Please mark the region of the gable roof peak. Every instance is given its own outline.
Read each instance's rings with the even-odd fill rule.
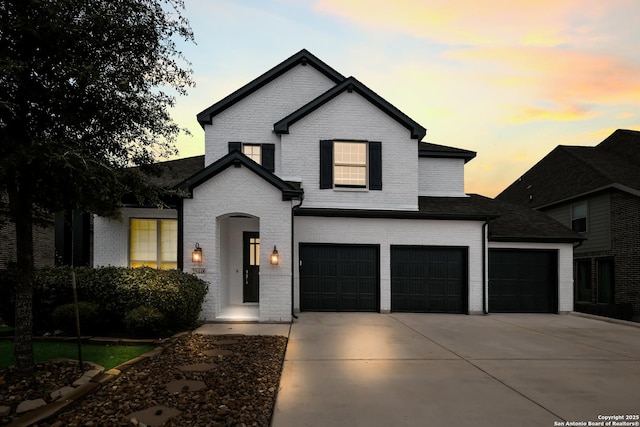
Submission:
[[[285,134],[289,133],[289,127],[299,120],[335,98],[345,91],[349,93],[356,92],[391,117],[410,131],[412,139],[422,140],[426,133],[426,129],[380,96],[354,77],[350,76],[338,84],[294,112],[274,124],[274,132],[278,134]]]
[[[211,124],[213,117],[274,80],[293,68],[299,65],[306,66],[310,65],[337,84],[344,80],[344,76],[314,55],[306,49],[303,49],[298,52],[245,85],[221,100],[208,107],[197,115],[197,119],[203,129],[206,124]]]

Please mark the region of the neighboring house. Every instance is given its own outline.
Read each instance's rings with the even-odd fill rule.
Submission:
[[[546,214],[583,235],[588,239],[574,249],[575,287],[576,310],[622,318],[640,320],[640,132],[629,130],[617,130],[596,147],[568,146],[558,146],[498,196],[499,200],[515,203],[535,209]]]
[[[196,274],[211,283],[201,317],[206,320],[229,320],[290,321],[296,311],[446,312],[451,313],[515,312],[567,312],[573,310],[572,245],[582,237],[541,213],[464,192],[464,165],[475,157],[475,152],[421,142],[427,130],[353,77],[345,77],[304,49],[196,116],[205,131],[205,155],[159,164],[165,172],[161,184],[175,189],[185,197],[168,200],[163,209],[126,205],[120,222],[94,217],[94,265],[151,266],[158,268],[177,268]]]

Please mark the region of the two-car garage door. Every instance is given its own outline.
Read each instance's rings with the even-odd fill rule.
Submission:
[[[379,311],[380,292],[379,267],[379,245],[351,245],[311,244],[300,244],[300,308],[304,311]],[[436,312],[459,313],[467,312],[467,249],[454,247],[405,246],[391,246],[391,310],[402,312]]]

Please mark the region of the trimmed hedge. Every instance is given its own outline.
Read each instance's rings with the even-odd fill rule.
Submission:
[[[146,267],[138,268],[105,267],[101,268],[76,268],[78,300],[98,304],[99,315],[106,330],[113,333],[125,331],[124,318],[127,313],[141,305],[157,309],[165,318],[168,332],[190,328],[196,325],[208,287],[207,283],[193,275],[174,270],[157,270]],[[53,311],[59,306],[73,302],[70,267],[56,267],[37,270],[33,291],[34,333],[50,331],[53,320]],[[4,297],[0,299],[0,316],[8,325],[13,326],[15,317],[14,303],[17,280],[16,272],[11,270],[0,270],[0,291]]]

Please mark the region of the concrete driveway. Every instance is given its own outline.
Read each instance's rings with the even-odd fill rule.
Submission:
[[[631,415],[631,423],[640,412],[640,328],[569,315],[497,315],[481,316],[417,314],[303,313],[292,326],[272,426],[277,427],[330,426],[559,426],[568,421],[591,422],[605,421],[602,416]]]

